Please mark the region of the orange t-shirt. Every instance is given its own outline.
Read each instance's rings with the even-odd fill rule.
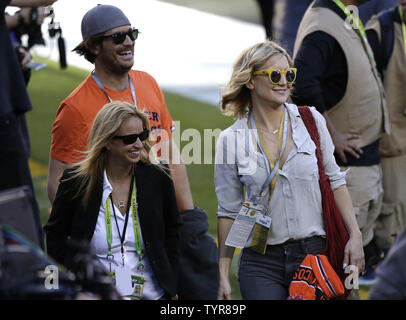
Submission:
[[[88,139],[94,118],[100,109],[110,101],[102,90],[96,83],[90,75],[60,104],[52,130],[52,140],[50,154],[51,157],[57,160],[68,163],[73,163],[84,157],[82,152],[87,150]],[[150,126],[151,130],[159,134],[159,129],[165,130],[168,138],[172,138],[173,124],[172,119],[167,108],[162,91],[153,77],[144,72],[132,70],[129,73],[134,85],[136,97],[137,105],[140,110],[144,110],[149,114]],[[130,86],[125,90],[120,92],[105,88],[112,101],[124,101],[133,103]],[[166,136],[162,134],[162,139]]]

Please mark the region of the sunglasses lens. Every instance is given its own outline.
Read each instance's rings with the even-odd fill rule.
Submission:
[[[138,134],[135,134],[123,136],[119,136],[115,137],[121,139],[124,144],[127,145],[135,143],[139,138],[142,142],[144,141],[148,138],[149,134],[149,130],[147,129],[144,130],[144,131]]]
[[[120,44],[124,42],[126,38],[127,34],[129,36],[132,41],[134,41],[137,39],[139,31],[137,30],[139,29],[133,29],[126,32],[119,32],[112,35],[111,36],[115,44]]]
[[[290,69],[286,72],[286,80],[287,82],[292,83],[295,79],[295,74],[294,70]]]
[[[138,33],[139,33],[138,29],[133,29],[128,33],[129,35],[131,40],[134,41],[138,38]]]
[[[270,75],[270,79],[272,83],[276,84],[280,82],[281,78],[281,74],[279,70],[274,70]]]
[[[115,44],[119,44],[123,43],[125,39],[127,34],[125,33],[120,33],[122,32],[114,34],[112,36],[113,41]]]
[[[122,139],[123,143],[127,145],[132,144],[138,139],[138,135],[130,135],[126,136],[123,136]]]
[[[149,131],[150,130],[146,129],[141,133],[140,132],[139,137],[141,141],[145,141],[148,137],[149,135]]]

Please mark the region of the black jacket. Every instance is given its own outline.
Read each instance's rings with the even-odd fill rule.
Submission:
[[[179,228],[181,221],[177,206],[173,184],[171,179],[159,169],[152,165],[146,165],[138,163],[135,172],[139,218],[147,257],[149,258],[153,271],[160,285],[170,297],[177,293],[177,287],[179,263]],[[102,199],[103,189],[103,177],[100,177],[92,192],[86,210],[82,204],[83,194],[74,197],[77,186],[78,179],[64,180],[71,175],[71,169],[65,170],[58,189],[49,220],[45,227],[48,254],[58,262],[62,264],[70,258],[67,243],[69,238],[75,241],[90,243],[95,229]]]
[[[216,300],[218,291],[218,252],[215,240],[207,233],[209,226],[207,213],[201,208],[196,207],[192,210],[188,210],[180,212],[183,222],[181,229],[181,249],[179,279],[178,294],[180,300]]]

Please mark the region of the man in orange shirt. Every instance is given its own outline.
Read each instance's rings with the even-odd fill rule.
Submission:
[[[60,104],[52,130],[52,143],[51,147],[48,177],[48,197],[52,204],[55,197],[61,175],[69,165],[78,161],[86,150],[88,137],[93,121],[98,111],[109,101],[118,100],[133,103],[149,114],[151,130],[155,137],[161,141],[162,149],[165,144],[175,157],[163,159],[168,161],[174,183],[179,211],[192,210],[194,206],[184,163],[180,160],[179,151],[172,139],[172,132],[174,128],[171,117],[167,109],[162,92],[154,78],[144,72],[131,70],[134,62],[134,44],[138,34],[138,29],[132,28],[128,19],[120,9],[109,5],[98,5],[87,12],[83,18],[81,28],[83,40],[74,50],[95,65],[95,70]],[[175,158],[181,161],[170,161]]]

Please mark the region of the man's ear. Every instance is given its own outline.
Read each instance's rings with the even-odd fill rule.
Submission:
[[[97,43],[99,44],[96,44],[90,47],[89,49],[92,53],[93,54],[96,56],[98,56],[100,52],[102,47],[102,43]]]

